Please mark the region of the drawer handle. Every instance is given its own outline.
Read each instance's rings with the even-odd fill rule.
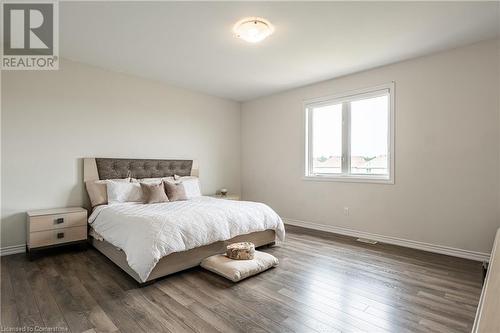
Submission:
[[[57,238],[59,239],[64,238],[64,234],[62,231],[61,233],[57,233]]]
[[[64,223],[64,218],[59,218],[55,219],[55,224],[60,224]]]

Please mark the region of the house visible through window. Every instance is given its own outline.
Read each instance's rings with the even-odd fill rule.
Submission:
[[[393,116],[393,84],[389,84],[370,89],[366,89],[342,95],[312,100],[305,103],[306,119],[306,158],[305,177],[312,179],[362,181],[392,182],[394,169],[392,152]]]

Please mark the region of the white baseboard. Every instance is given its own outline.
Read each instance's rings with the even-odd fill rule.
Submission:
[[[389,236],[380,235],[346,228],[309,222],[287,218],[283,218],[284,223],[287,224],[306,228],[310,229],[323,231],[359,238],[365,238],[375,240],[379,242],[426,251],[436,253],[473,260],[482,262],[489,261],[490,255],[489,253],[485,253],[472,251],[445,246],[432,244]]]
[[[14,254],[20,253],[24,253],[26,250],[26,245],[24,244],[20,244],[22,245],[17,245],[4,247],[0,248],[0,256],[4,256]]]

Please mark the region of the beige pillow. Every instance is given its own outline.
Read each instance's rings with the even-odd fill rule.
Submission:
[[[96,180],[86,181],[85,183],[88,195],[90,199],[92,207],[97,207],[95,206],[106,204],[108,203],[107,194],[107,188],[106,184],[112,181],[117,182],[130,182],[130,178],[126,178],[124,179],[100,180]]]
[[[152,184],[146,183],[142,183],[141,181],[140,185],[143,192],[144,200],[144,202],[148,204],[157,203],[168,202],[169,200],[165,192],[163,182],[157,183],[159,184],[153,183]]]
[[[163,183],[164,185],[165,191],[169,201],[173,201],[186,200],[188,199],[185,192],[184,185],[181,183],[172,183],[167,181]]]
[[[212,272],[222,276],[234,282],[236,282],[264,271],[272,267],[276,267],[279,263],[278,259],[272,255],[261,251],[255,251],[254,259],[250,260],[234,260],[229,258],[222,254],[212,256],[205,259],[201,262],[201,267],[202,267]]]

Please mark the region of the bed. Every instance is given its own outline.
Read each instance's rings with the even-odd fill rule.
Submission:
[[[248,241],[252,242],[258,247],[275,244],[276,239],[282,240],[284,236],[284,226],[278,215],[269,207],[260,203],[232,201],[207,197],[199,197],[188,201],[154,204],[127,203],[94,207],[89,218],[89,238],[92,246],[112,261],[141,285],[152,283],[157,279],[199,265],[204,258],[212,255],[225,252],[226,245],[233,242]],[[84,158],[84,181],[131,178],[142,179],[146,178],[169,177],[176,175],[197,177],[199,172],[196,160],[186,160],[120,159],[115,158]]]

